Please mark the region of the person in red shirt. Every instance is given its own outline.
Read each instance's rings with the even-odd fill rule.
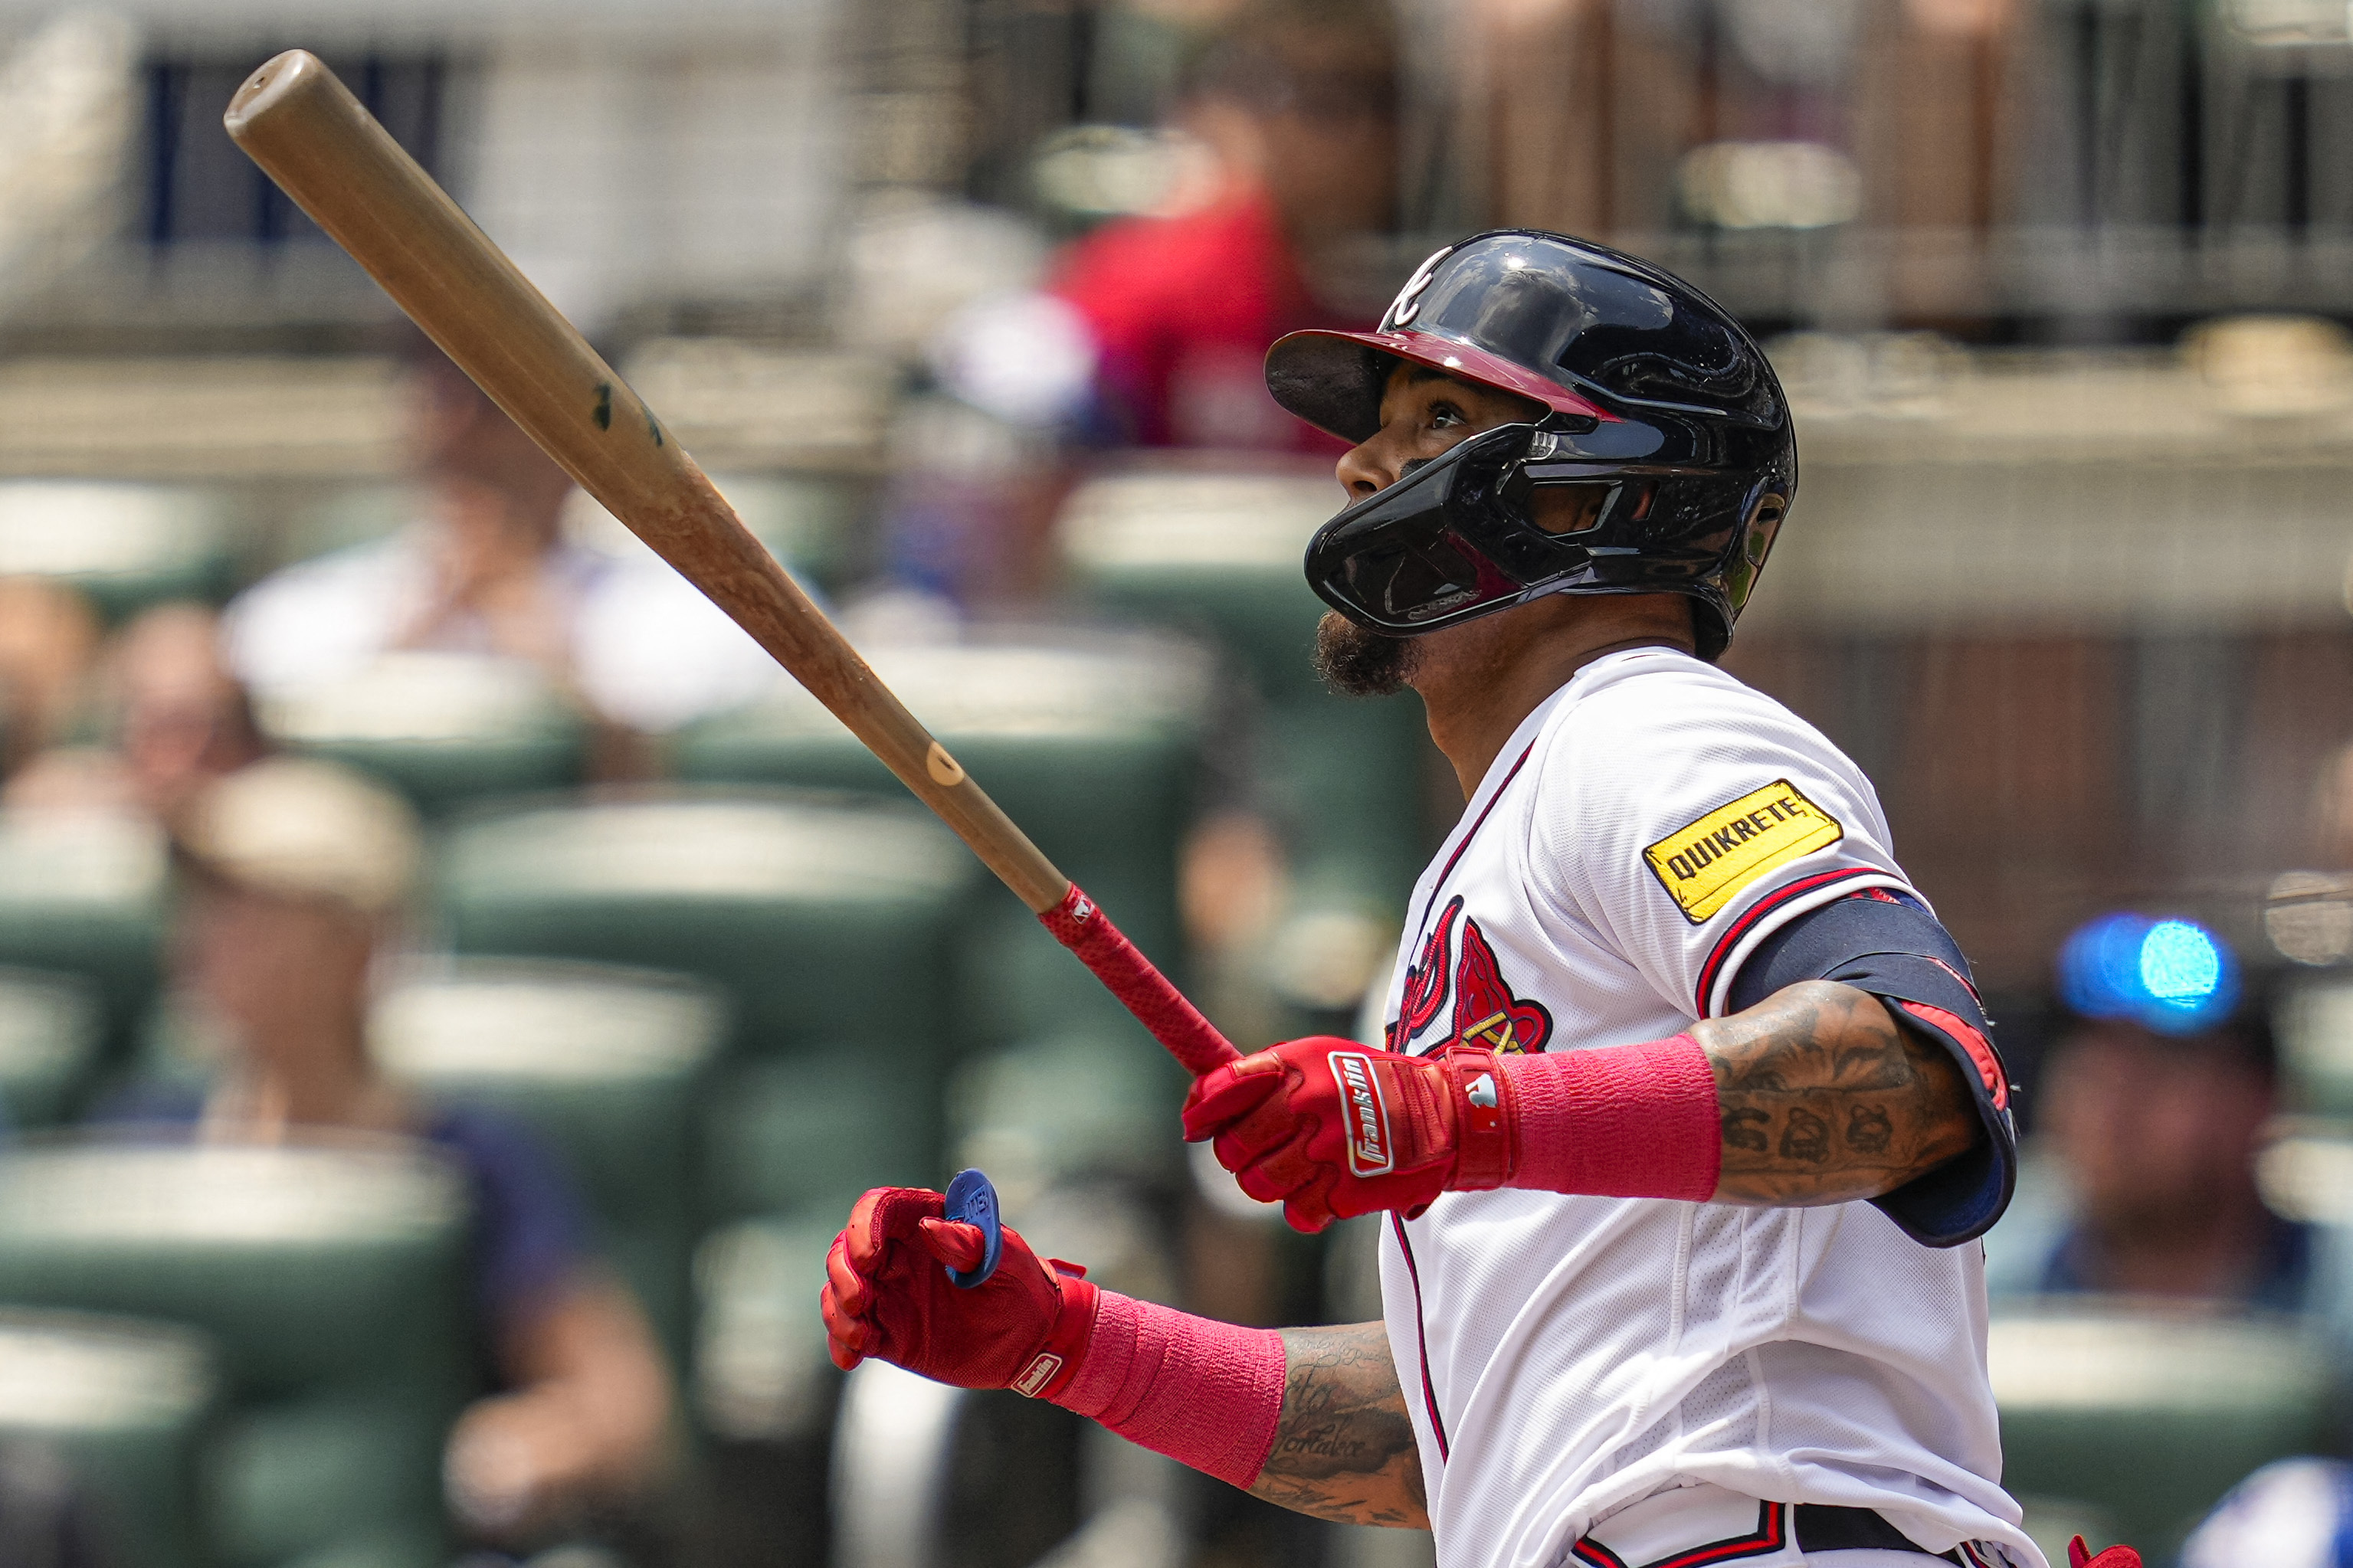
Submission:
[[[1204,50],[1188,76],[1176,123],[1211,150],[1219,175],[1208,198],[1177,215],[1116,219],[1071,247],[1049,289],[1082,316],[1095,340],[1097,394],[1117,436],[1136,445],[1335,452],[1333,440],[1280,408],[1265,392],[1261,363],[1272,341],[1290,331],[1335,324],[1345,311],[1321,302],[1317,283],[1352,242],[1394,226],[1398,162],[1396,47],[1388,9],[1376,0],[1255,0]]]

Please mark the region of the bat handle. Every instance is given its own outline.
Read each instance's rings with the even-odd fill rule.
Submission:
[[[1039,919],[1062,944],[1075,954],[1170,1053],[1197,1079],[1240,1057],[1240,1053],[1117,928],[1102,910],[1073,883],[1060,903],[1039,914]]]
[[[956,1288],[967,1289],[978,1287],[993,1275],[1001,1256],[1002,1228],[997,1194],[988,1178],[977,1168],[968,1168],[955,1174],[945,1190],[944,1218],[949,1222],[969,1224],[983,1231],[985,1250],[978,1267],[966,1271],[946,1267],[947,1277]]]

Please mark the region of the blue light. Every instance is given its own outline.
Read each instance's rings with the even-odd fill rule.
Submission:
[[[2131,914],[2113,914],[2097,918],[2077,930],[2063,947],[2059,965],[2063,997],[2071,1008],[2088,1018],[2126,1016],[2145,994],[2139,976],[2139,952],[2150,922]]]
[[[2168,919],[2151,927],[2140,944],[2137,965],[2140,981],[2153,999],[2173,1005],[2197,1005],[2212,996],[2221,986],[2222,963],[2221,953],[2213,940],[2200,929],[2186,921]]]
[[[2088,1017],[2125,1017],[2163,1033],[2187,1033],[2208,1026],[2227,1016],[2237,999],[2235,966],[2226,944],[2197,923],[2178,918],[2152,921],[2138,915],[2118,913],[2100,917],[2078,929],[2062,948],[2059,964],[2062,996],[2073,1010]]]

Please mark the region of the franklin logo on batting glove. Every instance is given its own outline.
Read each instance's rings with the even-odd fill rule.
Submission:
[[[1282,1202],[1293,1227],[1313,1233],[1339,1219],[1387,1208],[1416,1215],[1446,1190],[1486,1190],[1504,1184],[1516,1158],[1510,1115],[1512,1089],[1493,1052],[1458,1046],[1427,1058],[1369,1052],[1355,1041],[1319,1037],[1285,1043],[1227,1065],[1198,1079],[1186,1105],[1185,1126],[1189,1140],[1214,1139],[1213,1151],[1244,1193],[1261,1202]]]
[[[1330,1060],[1345,1084],[1353,1131],[1347,1146],[1351,1173],[1361,1177],[1387,1174],[1392,1166],[1387,1112],[1366,1057],[1360,1053],[1335,1053]]]

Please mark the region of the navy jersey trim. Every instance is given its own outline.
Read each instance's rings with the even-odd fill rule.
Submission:
[[[1421,1387],[1427,1414],[1441,1461],[1451,1458],[1450,1448],[1429,1368],[1425,1320],[1418,1267],[1402,1215],[1391,1210],[1390,1218],[1414,1291],[1417,1342]]]
[[[1754,1531],[1691,1548],[1670,1557],[1641,1564],[1638,1568],[1694,1568],[1780,1552],[1788,1545],[1788,1506],[1780,1501],[1760,1501],[1758,1525]],[[1575,1561],[1599,1568],[1635,1568],[1608,1548],[1588,1538],[1577,1541],[1571,1552]]]
[[[1851,868],[1805,876],[1775,890],[1746,910],[1721,936],[1700,970],[1694,994],[1694,1016],[1704,1019],[1710,1016],[1709,1002],[1723,967],[1744,939],[1763,921],[1791,902],[1840,883],[1863,878],[1885,879],[1889,874],[1872,868]]]

